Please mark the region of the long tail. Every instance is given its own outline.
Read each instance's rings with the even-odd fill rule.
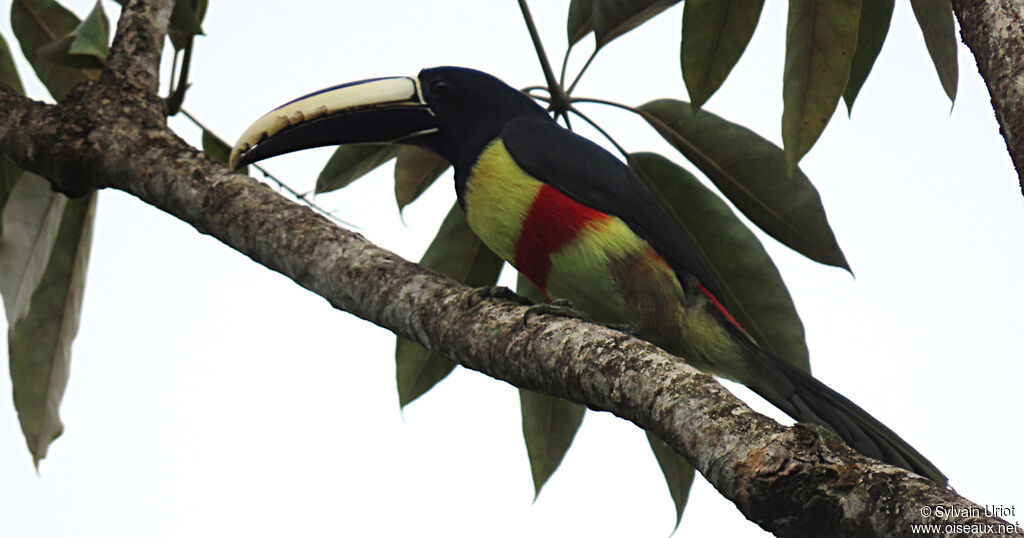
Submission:
[[[747,384],[751,389],[798,421],[815,423],[827,427],[838,435],[852,447],[863,454],[912,471],[945,486],[949,480],[936,466],[890,429],[848,399],[798,368],[751,344],[750,348],[756,356],[758,374]]]

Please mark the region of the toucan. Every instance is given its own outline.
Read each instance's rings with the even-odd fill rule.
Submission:
[[[458,66],[424,69],[415,77],[386,77],[341,84],[297,98],[260,117],[240,137],[229,159],[233,168],[304,148],[354,143],[387,142],[412,145],[435,152],[453,164],[456,195],[470,227],[486,245],[551,298],[564,299],[600,323],[630,326],[636,334],[703,370],[742,383],[797,420],[826,426],[863,454],[907,469],[945,486],[947,478],[919,452],[868,413],[815,378],[759,346],[730,313],[716,278],[673,214],[628,166],[598,145],[558,125],[532,98],[486,73]]]

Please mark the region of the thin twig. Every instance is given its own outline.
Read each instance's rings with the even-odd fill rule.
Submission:
[[[589,67],[595,58],[597,54],[599,49],[595,48],[584,65],[580,71],[574,79],[572,83],[566,91],[566,94],[569,95],[573,92],[577,85],[580,81],[583,75]]]
[[[190,85],[188,78],[192,53],[193,43],[194,36],[190,36],[184,52],[176,88],[168,97],[165,101],[166,110],[168,115],[175,115],[180,111],[186,92]]]
[[[539,90],[546,90],[546,88],[538,86],[533,86],[522,89],[522,91],[532,98],[542,101],[549,104],[552,100],[548,97],[534,94],[532,91]],[[571,131],[573,130],[570,119],[568,114],[564,114],[560,117],[564,120],[567,129]],[[558,117],[556,116],[555,120],[557,123]]]
[[[567,48],[565,54],[563,58],[559,81],[559,85],[563,87],[565,86],[565,79],[567,72],[567,66],[573,46],[571,43]]]
[[[623,147],[603,129],[595,122],[575,108],[570,107],[569,111],[577,115],[595,129],[614,145],[618,151],[622,154],[624,158],[628,159],[629,155]]]
[[[532,96],[531,92],[539,90],[541,91],[550,92],[550,90],[546,86],[535,85],[531,86],[528,86],[520,89],[520,91],[527,94]],[[544,99],[547,100],[549,99]]]
[[[660,132],[671,131],[672,129],[663,121],[657,117],[635,107],[612,101],[596,98],[572,98],[570,103],[590,103],[601,104],[617,108],[631,112],[641,117],[653,127]],[[686,144],[692,151],[699,152],[701,151],[693,146],[690,142],[680,138],[680,142]],[[579,114],[574,107],[570,109]]]
[[[179,52],[176,48],[173,55],[172,64],[169,83],[168,88],[168,96],[173,92],[175,87],[176,73],[178,68]]]
[[[537,54],[549,88],[549,91],[552,96],[551,106],[556,116],[565,115],[569,107],[569,101],[561,86],[555,76],[543,47],[540,37],[527,4],[526,0],[518,0],[519,5]]]
[[[631,106],[616,102],[597,98],[573,97],[571,100],[572,103],[591,103],[602,104],[618,108],[632,112],[646,118],[643,112],[636,108]]]

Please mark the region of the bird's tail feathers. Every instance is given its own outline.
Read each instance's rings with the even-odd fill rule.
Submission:
[[[755,359],[761,372],[746,383],[754,391],[798,421],[814,423],[827,427],[838,435],[852,447],[863,454],[912,471],[945,486],[948,480],[937,467],[893,431],[848,399],[797,367],[768,352],[751,345],[751,350],[757,355]]]

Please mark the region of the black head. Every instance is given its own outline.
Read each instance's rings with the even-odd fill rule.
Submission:
[[[505,123],[516,117],[531,117],[549,119],[548,115],[534,100],[489,74],[470,69],[457,67],[436,67],[422,70],[418,75],[424,100],[435,114],[439,132],[423,141],[432,149],[456,164],[461,160],[474,158],[484,146],[497,137]]]
[[[242,134],[232,153],[232,166],[236,167],[277,155],[312,147],[363,142],[395,142],[419,145],[440,154],[459,168],[472,163],[478,153],[499,134],[506,122],[517,117],[549,118],[545,111],[529,97],[492,76],[476,70],[456,67],[438,67],[421,71],[418,77],[388,77],[343,84],[312,93],[289,102],[261,117]]]

